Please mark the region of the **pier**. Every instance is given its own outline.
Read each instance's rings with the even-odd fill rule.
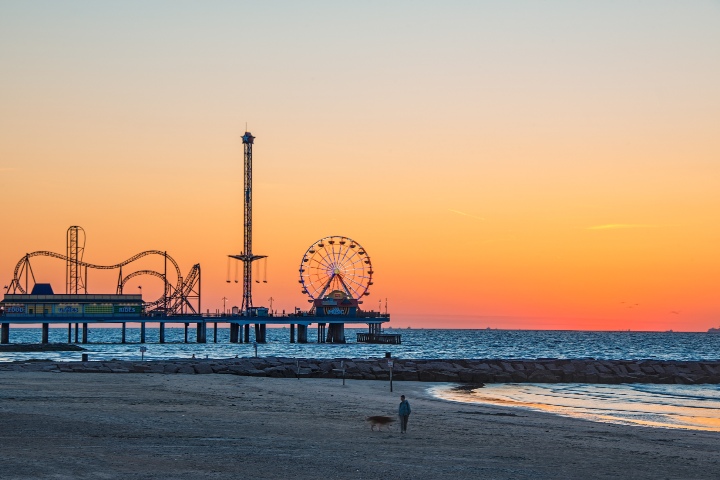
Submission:
[[[140,343],[145,343],[147,324],[158,324],[159,342],[164,344],[166,324],[184,324],[184,339],[187,344],[193,324],[197,343],[207,343],[208,323],[214,326],[213,342],[217,343],[217,323],[228,323],[231,343],[266,343],[267,325],[290,327],[290,343],[308,343],[308,330],[312,324],[317,326],[317,343],[346,344],[345,325],[368,325],[368,335],[358,336],[358,342],[400,344],[400,335],[382,335],[382,325],[390,321],[385,298],[385,313],[363,310],[361,306],[370,292],[374,271],[368,251],[358,242],[346,236],[328,236],[315,241],[304,253],[298,268],[300,291],[312,305],[308,312],[296,309],[294,313],[278,315],[264,307],[253,306],[252,297],[252,264],[268,256],[252,254],[252,151],[255,138],[249,131],[243,135],[244,183],[243,251],[228,256],[228,273],[233,260],[243,263],[243,299],[240,308],[234,307],[229,315],[223,302],[223,314],[202,313],[200,264],[195,264],[184,277],[179,265],[165,250],[145,250],[115,264],[103,265],[84,261],[86,237],[84,229],[76,225],[69,227],[66,233],[66,255],[45,250],[26,253],[16,264],[11,282],[6,286],[4,299],[0,303],[0,344],[10,344],[10,325],[41,325],[41,344],[48,344],[50,325],[67,325],[67,343],[88,343],[88,325],[119,325],[121,329],[120,343],[126,343],[126,327],[128,323],[140,324]],[[37,283],[31,260],[36,257],[60,259],[66,263],[65,294],[55,294],[51,284]],[[118,270],[117,288],[114,294],[88,294],[88,270]],[[139,294],[127,294],[128,282],[141,275],[159,278],[164,284],[163,294],[150,302],[142,298],[142,286],[138,285]],[[155,270],[141,269],[126,273],[136,261],[144,258],[162,260],[162,267]]]
[[[188,342],[193,329],[196,343],[207,343],[208,324],[213,328],[213,342],[217,343],[218,323],[230,325],[230,343],[266,343],[266,326],[289,326],[289,343],[308,343],[308,331],[313,324],[317,329],[317,343],[346,343],[345,325],[367,325],[369,334],[378,336],[383,324],[390,320],[390,315],[372,311],[357,311],[351,316],[338,316],[324,315],[320,312],[308,312],[298,311],[288,314],[273,314],[264,309],[256,309],[253,316],[212,313],[198,314],[165,314],[156,311],[144,312],[141,295],[96,295],[84,294],[72,295],[64,294],[52,295],[6,294],[0,305],[0,344],[9,344],[11,340],[10,330],[12,325],[20,326],[41,325],[39,343],[48,344],[50,326],[67,326],[67,343],[88,343],[88,325],[117,326],[121,328],[120,343],[126,343],[126,327],[128,323],[140,324],[140,343],[146,343],[146,329],[155,324],[159,330],[159,343],[165,343],[165,329],[167,324],[184,325],[184,342]]]

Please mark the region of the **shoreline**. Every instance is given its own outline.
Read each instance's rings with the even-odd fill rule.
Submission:
[[[174,478],[184,480],[204,479],[271,478],[409,479],[424,478],[460,480],[482,478],[506,479],[643,478],[714,478],[718,461],[716,447],[720,434],[613,425],[491,405],[468,405],[434,398],[427,389],[445,384],[408,381],[397,384],[391,394],[387,381],[347,381],[344,387],[338,379],[299,379],[221,375],[109,375],[90,373],[83,375],[61,375],[45,372],[3,371],[0,375],[0,417],[5,428],[0,443],[3,454],[3,471],[11,479],[73,478],[80,479]],[[372,415],[396,416],[400,393],[406,395],[412,406],[408,434],[400,434],[396,421],[389,429],[371,431],[365,417]]]
[[[34,371],[80,373],[153,373],[176,374],[226,374],[244,376],[289,378],[344,378],[355,380],[389,380],[392,373],[387,360],[393,360],[392,377],[395,381],[452,382],[473,384],[494,383],[569,383],[610,384],[633,383],[682,384],[720,384],[720,361],[605,360],[587,359],[528,359],[524,360],[504,359],[438,359],[434,360],[371,358],[352,358],[324,359],[273,357],[245,357],[225,359],[186,359],[133,361],[121,360],[99,361],[68,361],[30,360],[0,363],[0,371]]]

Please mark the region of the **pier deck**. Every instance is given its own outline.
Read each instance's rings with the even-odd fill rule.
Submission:
[[[39,313],[32,315],[0,315],[0,344],[10,344],[10,325],[22,326],[37,325],[42,326],[41,343],[48,343],[48,330],[51,325],[68,325],[68,343],[88,343],[88,325],[119,325],[122,329],[121,343],[125,343],[125,332],[127,323],[140,324],[141,334],[141,343],[145,343],[145,331],[148,325],[156,324],[160,331],[160,343],[164,343],[164,332],[167,324],[185,325],[185,341],[188,342],[189,326],[195,323],[197,343],[207,343],[207,324],[214,325],[214,342],[217,343],[217,324],[229,324],[231,332],[230,339],[232,343],[251,342],[250,325],[254,325],[254,342],[265,343],[265,330],[268,325],[290,327],[290,342],[295,344],[297,328],[297,343],[307,343],[307,333],[309,325],[316,324],[318,332],[318,343],[345,343],[344,325],[368,325],[370,332],[377,332],[383,324],[390,321],[390,315],[377,312],[363,312],[357,316],[316,316],[304,313],[294,314],[259,316],[248,316],[213,314],[163,315],[144,314],[136,316],[68,315],[58,315]],[[327,325],[335,325],[328,332]]]

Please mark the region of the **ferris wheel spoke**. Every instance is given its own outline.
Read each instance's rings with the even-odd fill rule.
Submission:
[[[356,261],[356,256],[358,260],[361,256],[357,253],[357,251],[350,249],[348,249],[347,253],[350,253],[350,255],[346,255],[347,260],[352,262]]]
[[[332,254],[335,264],[341,264],[342,249],[340,245],[333,245],[332,248]]]
[[[318,262],[310,262],[312,268],[317,269],[318,272],[322,272],[323,275],[328,275],[332,273],[332,266],[324,263]]]
[[[352,257],[356,254],[355,253],[352,249],[346,247],[344,252],[342,261],[345,262],[347,259],[347,261],[351,261]],[[347,255],[350,254],[352,255]]]
[[[309,263],[314,264],[312,263],[316,264],[316,268],[321,271],[326,272],[332,272],[333,270],[333,266],[329,259],[317,258],[319,259],[312,259]]]
[[[364,286],[365,285],[361,282],[357,281],[353,279],[350,279],[351,283],[355,284],[356,285],[360,288],[363,288]]]
[[[323,251],[318,251],[311,259],[321,264],[328,268],[330,268],[332,264],[332,259]]]

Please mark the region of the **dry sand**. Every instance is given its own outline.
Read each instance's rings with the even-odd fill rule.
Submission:
[[[345,387],[340,380],[259,378],[224,375],[91,374],[1,372],[0,377],[0,479],[239,479],[243,478],[332,479],[547,479],[568,478],[707,479],[720,477],[719,433],[611,425],[493,406],[459,404],[435,399],[426,392],[435,383],[395,382],[392,394],[386,381],[348,381]],[[407,396],[413,409],[407,434],[400,434],[396,422],[389,431],[372,431],[364,419],[370,415],[395,415],[401,392]]]

